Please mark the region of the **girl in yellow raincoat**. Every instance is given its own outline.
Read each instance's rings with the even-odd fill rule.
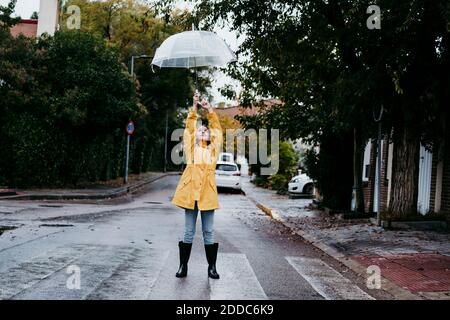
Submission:
[[[198,211],[201,211],[202,229],[206,256],[208,264],[208,277],[219,280],[219,275],[216,270],[216,263],[218,247],[218,243],[214,243],[213,227],[214,223],[214,210],[219,208],[215,174],[216,163],[222,146],[222,131],[219,120],[212,107],[205,99],[199,104],[199,94],[197,92],[193,98],[193,105],[189,112],[186,122],[186,127],[183,135],[184,151],[187,165],[180,179],[171,203],[185,209],[185,221],[184,240],[179,242],[180,264],[176,277],[185,277],[187,273],[187,266],[193,242]],[[197,108],[198,104],[208,111],[208,127],[203,125],[196,128],[197,116]]]

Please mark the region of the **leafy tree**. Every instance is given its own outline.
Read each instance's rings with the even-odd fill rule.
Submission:
[[[187,24],[189,14],[166,6],[162,3],[156,2],[151,4],[133,0],[112,0],[102,1],[70,0],[64,6],[68,6],[73,4],[79,6],[82,12],[81,31],[97,35],[107,40],[110,45],[117,48],[122,62],[130,67],[131,56],[147,55],[151,57],[162,42],[171,35],[192,27]],[[186,69],[162,69],[150,67],[151,59],[135,59],[135,68],[136,82],[140,100],[146,107],[148,111],[146,116],[136,121],[136,133],[133,137],[131,149],[134,159],[131,163],[131,171],[137,173],[151,169],[159,169],[163,167],[164,153],[164,143],[166,115],[168,119],[169,135],[172,130],[183,126],[184,113],[191,102],[194,89],[194,73]],[[207,72],[206,77],[200,75],[197,88],[205,93],[210,84]],[[63,21],[70,16],[64,15]],[[173,143],[170,141],[169,150]]]
[[[413,1],[376,1],[382,10],[382,30],[369,30],[366,25],[368,2],[363,0],[307,1],[282,0],[278,1],[205,1],[197,6],[197,17],[208,25],[227,20],[236,31],[246,35],[238,54],[245,58],[230,71],[231,75],[242,82],[245,91],[241,98],[243,104],[250,104],[258,97],[279,97],[284,103],[252,119],[243,119],[246,126],[267,126],[279,128],[283,136],[295,139],[300,137],[321,148],[318,154],[311,153],[308,170],[311,176],[317,179],[326,204],[341,209],[348,209],[352,184],[359,189],[357,202],[360,211],[363,207],[361,187],[362,153],[365,140],[375,136],[373,113],[384,107],[383,130],[389,136],[392,132],[395,145],[391,210],[403,215],[414,212],[417,199],[418,146],[420,141],[430,144],[440,140],[442,131],[437,123],[448,102],[449,70],[449,43],[448,20],[450,5],[448,1],[417,0]]]
[[[10,28],[20,22],[21,18],[19,17],[12,17],[13,12],[14,13],[17,0],[10,0],[6,6],[2,5],[0,5],[0,29],[3,29],[3,31],[9,31]]]
[[[187,70],[152,70],[146,60],[136,60],[135,70],[136,78],[132,78],[126,69],[132,55],[152,54],[157,46],[170,35],[183,30],[185,13],[177,11],[161,18],[157,4],[153,7],[138,1],[64,1],[64,7],[75,3],[82,8],[82,30],[67,30],[64,20],[69,16],[63,14],[62,30],[53,37],[43,37],[37,42],[21,37],[12,39],[8,28],[14,23],[10,16],[15,6],[2,7],[0,38],[1,42],[0,59],[0,94],[5,98],[1,105],[0,124],[2,148],[0,175],[2,181],[10,186],[21,185],[76,184],[80,182],[114,178],[122,174],[125,137],[124,126],[131,119],[136,120],[137,134],[133,136],[130,156],[131,172],[140,172],[163,167],[165,122],[167,114],[169,129],[181,127],[184,116],[181,110],[190,104],[193,91],[193,73]],[[200,77],[200,88],[206,88],[209,82],[208,78]]]
[[[10,1],[7,6],[0,6],[0,95],[1,99],[0,108],[0,159],[0,183],[10,185],[13,180],[29,175],[28,166],[17,161],[21,151],[17,147],[16,138],[20,135],[29,150],[32,145],[31,140],[26,141],[26,136],[32,135],[29,139],[36,139],[37,135],[32,134],[37,130],[28,130],[24,124],[26,116],[16,117],[17,113],[24,113],[39,107],[43,103],[48,92],[45,84],[40,83],[38,79],[44,71],[40,67],[41,53],[36,50],[34,41],[23,36],[15,38],[10,35],[10,28],[21,19],[10,17],[14,10],[16,1]],[[25,171],[19,176],[15,177],[21,165]],[[39,167],[40,173],[44,170]],[[38,147],[34,150],[38,153]]]
[[[114,177],[121,173],[124,141],[123,128],[130,119],[142,117],[147,111],[139,101],[131,78],[126,70],[119,60],[119,54],[116,49],[108,47],[104,40],[86,33],[75,31],[58,33],[52,38],[42,40],[39,46],[47,52],[44,62],[48,70],[53,70],[43,81],[52,84],[52,94],[49,100],[49,107],[56,127],[64,131],[66,135],[66,141],[62,143],[67,158],[65,171],[70,172],[71,182],[76,182],[81,179],[89,181]]]
[[[139,117],[147,112],[138,102],[134,85],[124,66],[120,63],[117,51],[111,48],[100,38],[82,32],[57,32],[55,36],[39,39],[38,43],[24,38],[10,39],[9,61],[14,61],[20,68],[10,71],[17,79],[8,79],[7,86],[3,86],[6,110],[2,126],[2,137],[5,143],[2,149],[2,157],[3,180],[11,186],[76,184],[82,182],[116,177],[122,171],[123,143],[122,126],[131,117]],[[8,60],[1,60],[8,65]]]
[[[281,141],[279,149],[278,154],[272,153],[272,157],[278,156],[279,160],[279,169],[277,173],[273,175],[268,178],[270,186],[274,189],[281,192],[287,192],[288,183],[293,176],[295,175],[297,167],[298,162],[298,158],[291,144],[287,141]]]
[[[119,61],[119,52],[115,49],[109,48],[102,39],[86,33],[73,31],[56,33],[55,37],[40,40],[39,48],[46,51],[44,63],[47,69],[52,71],[48,73],[45,82],[52,84],[52,96],[50,100],[50,107],[61,126],[74,130],[75,135],[89,139],[90,136],[109,132],[113,129],[122,127],[128,119],[145,113],[145,108],[139,104],[131,78],[127,71]]]
[[[242,126],[237,120],[232,117],[225,115],[219,113],[219,119],[222,130],[223,140],[222,138],[223,144],[223,150],[226,150],[227,144],[227,132],[237,134],[241,129],[242,131]],[[235,138],[232,145],[233,149],[233,153],[237,155],[238,152],[238,140],[239,139]],[[241,153],[242,151],[243,150],[239,150]]]

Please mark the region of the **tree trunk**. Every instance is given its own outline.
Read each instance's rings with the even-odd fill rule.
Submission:
[[[362,138],[361,130],[362,129],[358,126],[354,128],[354,143],[353,166],[353,174],[355,193],[355,212],[364,213],[365,209],[364,195],[362,186],[363,160],[364,155],[363,150],[364,146],[364,142]]]
[[[323,135],[320,146],[319,163],[320,170],[318,179],[319,189],[323,197],[323,205],[331,209],[338,210],[344,210],[348,211],[350,207],[353,182],[353,132],[351,131],[337,135],[329,133]]]
[[[392,187],[389,210],[392,215],[400,217],[404,217],[408,215],[413,215],[417,213],[418,185],[419,161],[420,141],[411,128],[407,126],[394,128],[394,141],[393,164]]]

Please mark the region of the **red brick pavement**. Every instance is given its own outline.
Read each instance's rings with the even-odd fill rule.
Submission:
[[[371,265],[376,265],[380,267],[382,276],[407,289],[413,292],[437,292],[450,291],[450,257],[438,254],[421,253],[415,254],[390,254],[363,256],[353,256],[352,258],[361,264],[367,267]]]

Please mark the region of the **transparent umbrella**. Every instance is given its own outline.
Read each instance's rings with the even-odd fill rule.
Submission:
[[[194,30],[179,33],[171,36],[164,41],[156,51],[153,59],[152,64],[163,68],[193,68],[209,66],[224,67],[229,63],[236,60],[235,54],[228,46],[216,33],[205,31]],[[197,73],[196,75],[196,87],[197,85]]]
[[[231,62],[236,60],[236,56],[226,43],[213,32],[201,31],[187,31],[173,35],[166,39],[156,51],[152,64],[164,68],[194,68],[208,66],[213,66],[222,67]]]

